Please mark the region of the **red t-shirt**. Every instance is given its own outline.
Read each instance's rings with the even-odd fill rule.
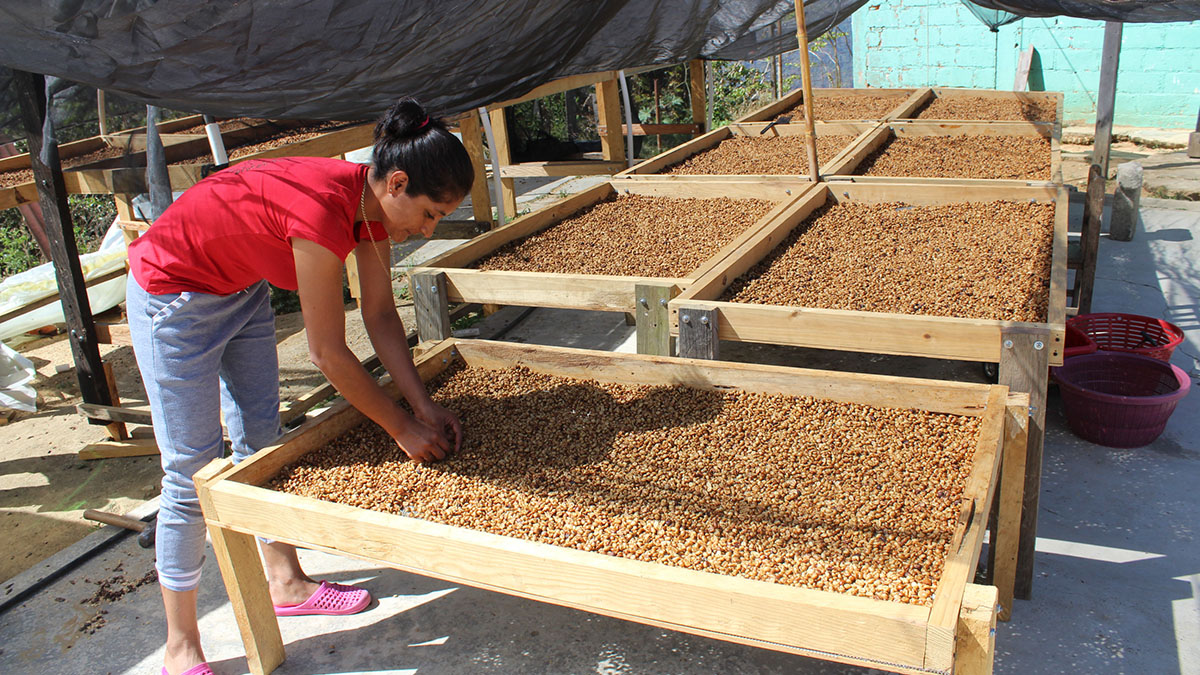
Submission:
[[[383,240],[387,235],[380,224],[372,223],[370,238],[361,222],[355,227],[368,166],[335,159],[296,157],[246,161],[211,175],[185,191],[144,234],[129,245],[129,261],[132,274],[142,288],[155,295],[192,291],[221,295],[235,293],[263,279],[280,288],[295,290],[298,284],[290,238],[304,239],[317,243],[344,260],[361,239]]]

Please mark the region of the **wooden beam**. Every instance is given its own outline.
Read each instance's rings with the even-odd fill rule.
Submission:
[[[679,307],[679,335],[678,346],[680,358],[719,359],[719,314],[718,310],[694,306],[684,305]]]
[[[491,149],[496,164],[501,167],[501,197],[507,218],[511,220],[517,217],[515,185],[513,178],[503,178],[504,168],[512,165],[512,159],[508,128],[504,110],[498,109],[489,112],[489,116],[496,147]]]
[[[82,397],[85,402],[109,405],[111,400],[100,357],[94,324],[67,203],[67,193],[55,137],[43,138],[43,129],[53,130],[53,124],[47,121],[47,100],[44,76],[14,70],[14,77],[23,120],[28,136],[31,163],[42,207],[47,235],[50,241],[50,252],[67,324],[70,344]]]
[[[954,675],[992,675],[995,651],[995,638],[997,614],[996,609],[997,595],[995,587],[968,584],[963,595],[961,612],[959,617],[953,671]]]
[[[81,403],[76,406],[77,412],[90,419],[112,422],[121,422],[146,425],[152,425],[151,411],[117,406]]]
[[[637,353],[666,356],[670,356],[670,322],[668,306],[676,287],[672,284],[637,284],[635,288]]]
[[[1089,169],[1084,215],[1080,241],[1082,252],[1081,268],[1076,272],[1073,297],[1074,303],[1082,314],[1090,313],[1093,294],[1098,256],[1098,250],[1103,211],[1103,206],[1106,190],[1103,169],[1099,164],[1093,163]]]
[[[84,447],[78,454],[79,460],[90,460],[155,455],[160,453],[155,438],[134,438],[120,441],[106,441],[90,444]]]
[[[1020,524],[1024,498],[1024,478],[1026,471],[1030,411],[1027,393],[1018,403],[1011,394],[1006,410],[1005,439],[1002,462],[995,530],[989,548],[993,581],[998,590],[998,600],[1001,606],[999,620],[1007,621],[1011,617],[1014,595],[1020,535]]]
[[[706,127],[707,105],[707,98],[705,82],[705,64],[703,60],[696,59],[688,62],[688,89],[693,123],[698,126],[699,130],[696,134],[697,138],[711,130]]]
[[[626,162],[595,160],[572,160],[562,161],[526,162],[501,167],[501,176],[506,179],[518,177],[562,176],[591,175],[611,175],[626,169]]]
[[[599,83],[595,86],[597,99],[598,119],[602,155],[605,161],[618,162],[624,167],[625,161],[625,141],[622,131],[622,119],[619,86],[615,79]]]
[[[432,272],[422,271],[412,273],[412,294],[414,301],[418,334],[421,342],[443,340],[451,336],[451,322],[449,316],[446,275],[441,272]]]
[[[820,182],[819,164],[815,140],[814,116],[812,87],[807,32],[803,0],[796,0],[794,4],[797,24],[797,35],[799,47],[803,96],[803,104],[805,112],[806,142],[809,169],[808,174],[811,181]]]
[[[1107,178],[1110,154],[1110,149],[1115,108],[1115,100],[1123,27],[1123,23],[1118,21],[1106,21],[1100,68],[1100,78],[1097,95],[1097,106],[1092,163],[1100,165],[1102,177]]]
[[[633,135],[638,136],[642,136],[672,134],[686,134],[699,135],[702,129],[702,125],[696,124],[633,124]],[[622,133],[628,132],[628,125],[622,125]]]
[[[474,169],[474,177],[470,194],[474,219],[480,223],[485,223],[490,230],[494,222],[492,211],[490,192],[487,181],[483,141],[483,133],[478,115],[475,111],[469,111],[459,121],[459,128],[463,143],[468,152]]]
[[[1023,504],[1019,532],[1018,554],[1014,585],[1014,597],[1029,600],[1032,591],[1033,569],[1045,424],[1045,412],[1049,371],[1049,332],[1035,327],[1009,327],[1002,332],[1002,353],[999,362],[999,383],[1009,387],[1009,391],[1029,393],[1030,402],[1022,496]]]

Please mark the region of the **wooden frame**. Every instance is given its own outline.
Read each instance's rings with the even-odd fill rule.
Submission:
[[[979,121],[891,121],[882,123],[871,132],[859,138],[852,147],[823,167],[822,173],[830,177],[846,177],[857,182],[943,182],[947,181],[996,183],[1015,186],[1057,184],[1062,184],[1061,149],[1061,126],[1050,123]],[[855,175],[858,168],[869,155],[893,137],[935,137],[956,136],[998,136],[1041,137],[1050,139],[1050,178],[1046,180],[1020,179],[980,179],[958,178],[865,176]]]
[[[808,180],[807,169],[803,169],[800,173],[788,175],[697,175],[679,176],[660,174],[664,169],[717,146],[722,142],[734,136],[759,136],[769,126],[765,136],[803,136],[806,132],[803,125],[793,124],[771,126],[765,122],[731,123],[644,161],[615,175],[615,179],[641,179],[702,181],[706,180],[729,181],[750,181],[757,182],[787,180]],[[832,158],[823,159],[820,171],[823,175],[841,160],[845,153],[858,145],[878,127],[878,122],[815,122],[815,128],[817,137],[828,135],[852,135],[856,138]]]
[[[671,384],[812,396],[873,405],[897,405],[984,418],[958,522],[932,607],[909,605],[731,577],[564,548],[276,492],[262,487],[286,466],[364,421],[362,414],[343,403],[280,443],[235,466],[227,460],[216,460],[195,476],[206,520],[253,673],[269,673],[284,660],[284,649],[253,540],[254,535],[353,557],[441,579],[679,631],[796,654],[907,673],[990,672],[995,590],[971,585],[1005,444],[1005,415],[1024,410],[1028,400],[1001,387],[741,364],[732,364],[481,341],[446,340],[416,360],[418,373],[427,381],[455,361],[489,369],[519,365],[557,375],[633,384]]]
[[[444,302],[549,307],[636,313],[640,332],[649,331],[660,335],[652,353],[666,354],[669,350],[665,303],[651,302],[649,295],[658,296],[656,288],[663,288],[667,299],[692,283],[750,238],[752,234],[778,217],[809,186],[797,181],[760,184],[746,182],[620,181],[613,180],[593,187],[554,205],[517,219],[505,226],[488,232],[428,261],[410,272],[410,286],[415,288],[420,275],[443,275]],[[550,228],[574,214],[615,194],[634,194],[667,197],[723,197],[768,199],[778,204],[774,209],[723,247],[699,267],[681,278],[636,277],[514,271],[483,271],[467,267],[509,243]],[[440,308],[421,309],[422,302],[442,302],[439,295],[429,295],[413,293],[420,313],[433,317],[440,315]],[[436,329],[428,334],[422,334],[422,340],[449,338],[447,330]],[[426,283],[424,290],[436,285],[433,281]],[[651,349],[649,341],[643,347]]]
[[[908,112],[908,108],[913,96],[928,89],[915,88],[813,88],[814,100],[825,97],[840,97],[875,96],[893,94],[897,94],[897,105],[886,114],[873,118],[864,118],[864,120],[894,120],[898,114]],[[760,122],[768,122],[803,102],[803,89],[797,88],[784,96],[735,120],[735,123]],[[851,121],[849,120],[818,120],[813,121]],[[800,120],[794,119],[792,123],[800,123]],[[903,98],[898,94],[904,94]]]
[[[978,89],[947,87],[933,87],[918,90],[905,106],[900,109],[895,119],[917,119],[911,116],[933,98],[966,98],[973,97],[1005,99],[1027,102],[1043,100],[1053,100],[1056,105],[1056,115],[1054,120],[1039,121],[1043,123],[1052,123],[1061,127],[1063,116],[1063,94],[1059,92],[1037,92]],[[954,122],[962,122],[968,120],[935,120],[931,118],[923,121]],[[1022,121],[1020,120],[1002,120],[1006,121]]]
[[[1062,364],[1065,338],[1068,195],[1062,186],[1046,185],[1017,187],[990,181],[926,183],[873,182],[825,182],[807,193],[770,225],[759,230],[750,240],[669,303],[672,334],[678,336],[681,356],[717,354],[717,339],[779,344],[829,349],[999,363],[1001,383],[1030,396],[1028,444],[1024,481],[1011,480],[1005,488],[1022,491],[1025,507],[1020,517],[1019,554],[1015,581],[1017,597],[1030,597],[1049,365]],[[763,258],[813,211],[830,199],[872,202],[891,201],[924,204],[1005,199],[1026,200],[1055,203],[1054,229],[1047,322],[1031,323],[721,302],[716,300],[730,284]],[[709,312],[709,324],[680,320],[694,312]],[[1003,588],[1000,601],[1007,602]]]

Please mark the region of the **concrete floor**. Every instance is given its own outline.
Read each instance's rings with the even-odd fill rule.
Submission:
[[[1200,481],[1200,395],[1183,399],[1162,437],[1146,448],[1114,451],[1079,440],[1067,430],[1056,392],[1049,405],[1033,601],[1018,601],[1011,622],[998,626],[995,668],[998,673],[1200,673],[1200,501],[1194,497]],[[685,635],[451,584],[315,552],[303,552],[302,560],[315,577],[364,584],[379,599],[367,612],[347,618],[300,617],[280,620],[289,658],[277,672],[288,674],[343,673],[863,673],[872,671]],[[119,575],[134,581],[153,568],[152,555],[128,536],[0,616],[0,673],[158,673],[162,657],[162,607],[154,583],[93,606],[84,603],[103,581]],[[1094,311],[1125,311],[1168,318],[1189,333],[1173,360],[1197,381],[1200,369],[1200,205],[1147,199],[1143,204],[1143,226],[1131,243],[1102,240]],[[618,315],[538,309],[502,336],[505,340],[631,351],[631,330]],[[723,358],[978,380],[979,365],[723,344]],[[210,554],[200,592],[201,626],[210,660],[218,675],[247,672],[243,649],[215,563]]]

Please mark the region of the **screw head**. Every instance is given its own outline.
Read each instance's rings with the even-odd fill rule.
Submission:
[[[1034,342],[1034,349],[1039,351],[1043,349],[1044,349],[1045,344],[1044,346],[1044,342],[1039,340]]]
[[[709,318],[706,316],[702,316],[700,320],[702,324],[707,325],[709,322]]]
[[[660,299],[659,302],[660,306],[664,307],[664,308],[668,306],[668,301],[665,299]]]
[[[686,323],[690,323],[690,315],[688,315],[684,314],[683,316],[682,314],[682,320]]]
[[[436,284],[431,284],[430,287],[430,291],[436,294],[437,290]]]
[[[640,298],[639,302],[643,307],[648,309],[649,305],[647,299],[643,297],[644,298]]]
[[[1013,346],[1013,341],[1011,340],[1006,340],[1008,339],[1004,340],[1003,345],[1005,349],[1011,349]]]

